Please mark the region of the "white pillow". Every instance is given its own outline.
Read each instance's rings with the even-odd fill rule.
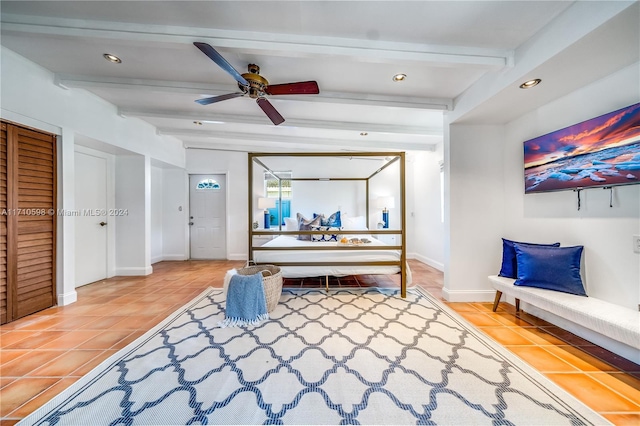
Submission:
[[[284,219],[285,225],[285,229],[283,230],[290,231],[294,231],[299,230],[297,220],[294,218],[289,217],[285,217]],[[294,239],[298,235],[293,235]]]
[[[365,216],[348,216],[344,215],[341,219],[343,230],[368,230],[366,224],[366,220]]]

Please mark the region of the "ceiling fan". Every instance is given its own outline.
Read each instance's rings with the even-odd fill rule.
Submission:
[[[278,125],[285,121],[284,119],[270,102],[266,99],[265,95],[318,94],[320,90],[316,81],[310,81],[272,85],[263,77],[259,73],[259,66],[252,64],[248,64],[248,73],[241,74],[212,47],[208,44],[200,42],[194,42],[194,45],[236,80],[241,91],[207,98],[199,99],[194,102],[205,105],[247,95],[251,98],[256,100],[257,103],[274,125]]]

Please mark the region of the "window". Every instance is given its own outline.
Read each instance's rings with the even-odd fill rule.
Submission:
[[[197,191],[198,190],[220,190],[221,188],[220,184],[215,180],[213,179],[207,178],[209,179],[204,179],[199,182],[196,186]]]
[[[270,173],[266,172],[264,173],[265,189],[265,193],[267,198],[279,198],[279,191],[281,186],[282,195],[282,199],[287,199],[291,198],[292,193],[291,188],[291,183],[292,171],[285,171],[283,172],[274,172],[281,179],[279,180]]]

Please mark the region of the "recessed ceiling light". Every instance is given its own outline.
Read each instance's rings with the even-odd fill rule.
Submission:
[[[198,125],[202,125],[204,124],[200,121],[193,121],[193,124]]]
[[[524,89],[531,88],[541,83],[541,79],[533,79],[525,82],[520,85],[519,88]]]
[[[360,136],[366,136],[369,134],[366,132],[362,132],[361,131]]]
[[[122,61],[120,58],[112,54],[106,53],[102,55],[105,59],[113,63],[121,63]]]
[[[407,77],[407,75],[403,73],[401,73],[394,75],[392,78],[393,81],[396,82],[404,81]]]

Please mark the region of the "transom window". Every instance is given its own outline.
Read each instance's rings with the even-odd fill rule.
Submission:
[[[220,184],[215,180],[210,178],[209,178],[201,180],[196,186],[196,189],[201,190],[220,190],[221,188]]]

